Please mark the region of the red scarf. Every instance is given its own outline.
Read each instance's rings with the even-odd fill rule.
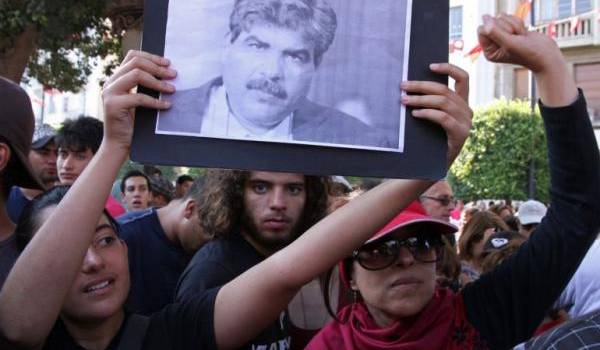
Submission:
[[[473,347],[473,341],[476,337],[476,331],[464,320],[464,309],[461,296],[444,289],[438,289],[431,300],[420,314],[409,320],[400,320],[385,328],[379,327],[369,313],[364,303],[360,302],[345,307],[339,312],[338,317],[343,323],[333,321],[320,331],[305,349],[356,349],[367,350],[371,349],[404,350],[468,349]],[[460,332],[465,331],[457,336],[456,331]]]

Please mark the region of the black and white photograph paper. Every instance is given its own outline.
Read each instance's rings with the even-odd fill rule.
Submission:
[[[179,75],[173,82],[177,90],[173,95],[162,94],[161,99],[172,101],[172,108],[157,115],[155,133],[165,135],[299,144],[396,152],[404,152],[406,110],[400,103],[400,83],[408,78],[412,0],[236,0],[191,0],[187,1],[169,1],[164,42],[164,56],[169,58]]]
[[[138,92],[173,102],[168,111],[137,108],[131,155],[133,161],[146,164],[287,172],[304,174],[436,179],[443,178],[447,172],[445,133],[437,124],[411,117],[411,108],[401,108],[401,81],[435,81],[447,85],[448,77],[431,72],[428,64],[448,61],[448,2],[433,0],[144,0],[142,50],[168,58],[178,73],[174,81],[177,92],[169,95],[139,86]]]

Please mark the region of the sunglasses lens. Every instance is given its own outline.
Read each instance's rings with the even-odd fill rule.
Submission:
[[[438,243],[433,237],[421,236],[416,237],[412,237],[407,239],[405,244],[409,249],[413,255],[416,260],[422,262],[435,262],[438,256],[437,252],[441,242]]]
[[[388,241],[372,247],[365,247],[358,251],[357,259],[361,265],[366,269],[373,270],[383,269],[391,265],[396,259],[398,252],[398,242],[394,241]]]

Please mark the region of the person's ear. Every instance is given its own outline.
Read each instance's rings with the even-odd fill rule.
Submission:
[[[184,217],[189,220],[195,213],[196,215],[196,204],[195,200],[191,199],[190,199],[185,202],[184,215]]]
[[[9,146],[5,143],[0,143],[0,172],[4,171],[8,164],[11,156],[11,150]]]

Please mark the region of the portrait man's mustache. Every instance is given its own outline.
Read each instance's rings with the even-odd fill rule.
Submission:
[[[256,90],[261,91],[283,100],[287,99],[288,95],[284,88],[268,79],[253,79],[246,84],[246,88],[252,90]]]

